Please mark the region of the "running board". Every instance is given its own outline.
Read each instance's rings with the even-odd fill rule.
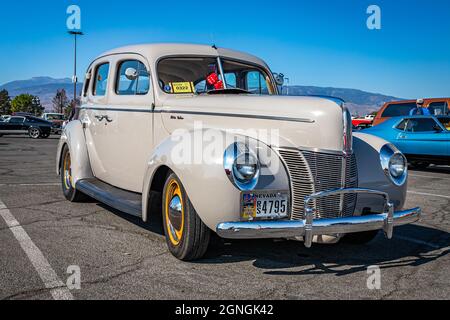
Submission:
[[[123,190],[103,182],[95,178],[88,179],[79,180],[76,184],[76,189],[100,202],[118,210],[137,217],[142,217],[142,198],[141,194]]]

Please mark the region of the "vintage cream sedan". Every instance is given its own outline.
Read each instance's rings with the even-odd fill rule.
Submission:
[[[407,165],[405,157],[392,145],[377,137],[361,133],[352,134],[351,116],[342,100],[330,97],[288,97],[277,94],[282,77],[272,73],[264,61],[246,53],[211,46],[180,44],[149,44],[121,48],[105,53],[94,60],[87,70],[79,115],[65,127],[57,151],[57,171],[61,178],[64,195],[71,202],[81,201],[88,196],[123,212],[140,217],[145,221],[162,219],[169,250],[177,258],[185,261],[199,259],[206,253],[212,231],[221,237],[233,239],[282,238],[304,241],[307,248],[314,242],[335,243],[343,238],[356,243],[367,243],[382,229],[389,239],[393,234],[393,227],[418,221],[421,212],[420,208],[403,210],[407,187]]]

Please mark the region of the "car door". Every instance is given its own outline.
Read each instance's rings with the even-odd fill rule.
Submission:
[[[148,62],[142,56],[134,54],[121,54],[113,57],[111,61],[111,88],[104,127],[108,142],[104,143],[110,147],[102,151],[103,165],[109,173],[105,181],[120,188],[141,193],[147,164],[153,150],[153,108],[154,98],[151,83]]]
[[[405,130],[398,135],[398,145],[400,150],[405,154],[418,155],[429,155],[442,156],[447,153],[448,136],[444,131],[441,125],[432,117],[416,117],[405,119]],[[441,130],[437,130],[438,127]]]
[[[91,70],[92,81],[88,79],[84,82],[91,82],[80,110],[80,119],[83,125],[89,157],[94,176],[103,181],[108,182],[109,173],[105,164],[108,155],[105,149],[113,147],[108,141],[106,134],[105,121],[104,115],[107,111],[108,96],[110,81],[110,62],[108,58],[101,58],[95,62]]]

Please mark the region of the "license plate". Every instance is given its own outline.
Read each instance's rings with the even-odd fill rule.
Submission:
[[[242,206],[241,215],[244,220],[263,219],[268,219],[283,218],[288,216],[289,208],[289,194],[285,191],[269,191],[267,192],[248,192],[242,193]]]

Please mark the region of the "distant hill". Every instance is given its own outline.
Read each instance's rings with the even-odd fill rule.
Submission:
[[[402,100],[401,98],[374,93],[366,92],[361,90],[326,87],[302,86],[291,86],[283,88],[283,94],[287,94],[295,96],[302,95],[320,95],[338,97],[344,99],[349,109],[351,110],[352,114],[359,114],[361,116],[374,111],[378,111],[385,102],[396,100]]]
[[[73,98],[73,86],[71,78],[57,79],[46,77],[34,77],[33,79],[13,81],[0,86],[0,90],[7,89],[11,97],[13,97],[25,93],[31,94],[39,97],[43,106],[48,110],[52,110],[52,100],[55,95],[57,90],[62,89],[66,90],[69,100]],[[77,92],[82,91],[82,84],[78,83],[77,86]]]
[[[329,88],[306,86],[295,86],[283,87],[283,94],[289,93],[289,95],[322,95],[339,97],[345,100],[353,114],[364,115],[373,111],[377,111],[385,102],[395,100],[402,100],[398,98],[375,93],[371,93],[355,89],[348,89],[327,87]],[[8,90],[10,95],[13,97],[23,93],[28,93],[34,95],[39,96],[44,107],[50,111],[52,108],[52,99],[58,89],[65,89],[70,99],[73,94],[73,85],[70,78],[56,79],[49,77],[36,77],[28,80],[22,80],[10,82],[0,86],[0,90],[4,89]],[[82,90],[82,85],[80,82],[77,86],[78,93]]]

